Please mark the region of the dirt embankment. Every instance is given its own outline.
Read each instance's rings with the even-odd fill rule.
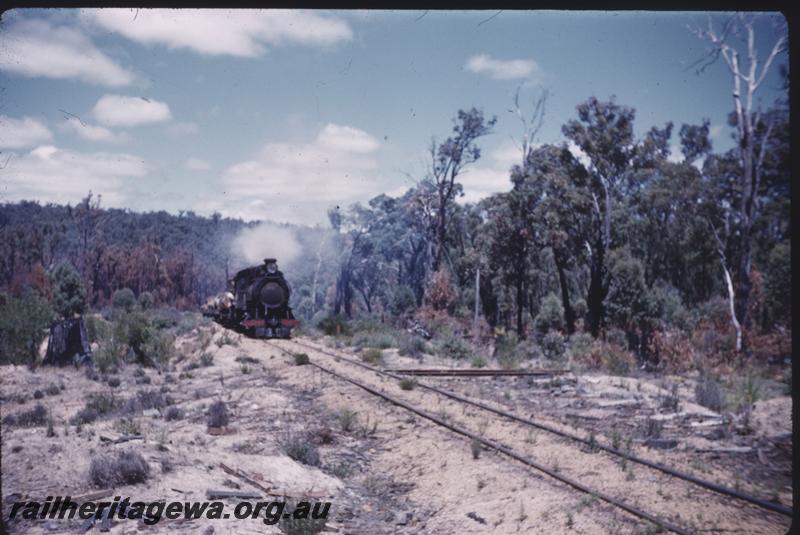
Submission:
[[[619,495],[665,517],[704,529],[738,529],[748,525],[748,533],[784,533],[786,524],[783,519],[689,488],[688,484],[593,453],[542,432],[521,431],[519,427],[416,389],[403,390],[395,383],[290,342],[268,342],[239,338],[232,344],[215,344],[223,334],[217,330],[203,362],[194,336],[178,341],[187,356],[172,372],[158,373],[129,366],[109,375],[91,377],[74,368],[29,370],[23,367],[5,366],[2,380],[3,416],[17,416],[41,404],[54,424],[50,427],[3,424],[2,492],[6,516],[11,501],[62,494],[83,495],[99,490],[89,471],[93,459],[112,452],[137,452],[148,462],[149,476],[144,483],[115,485],[111,494],[145,500],[205,500],[208,490],[254,492],[272,500],[263,490],[300,496],[315,496],[333,503],[326,531],[345,533],[644,533],[648,528],[644,522],[494,452],[487,451],[434,424],[308,366],[298,366],[276,346],[308,353],[311,359],[402,398],[427,411],[480,432],[596,488]],[[534,416],[582,434],[596,428],[598,440],[611,440],[607,429],[626,431],[637,454],[680,467],[697,465],[705,478],[735,485],[729,453],[712,462],[692,444],[691,423],[706,422],[716,417],[691,404],[687,389],[674,412],[660,410],[665,389],[654,381],[587,376],[552,382],[487,378],[432,381],[526,416]],[[205,533],[210,526],[218,533],[280,533],[282,529],[254,520],[204,520],[163,522],[147,529],[154,533]],[[786,403],[778,399],[757,404],[751,418],[757,438],[780,436],[773,430],[785,426]],[[670,450],[647,450],[632,430],[647,420],[674,413],[683,415],[663,418],[662,434],[679,438],[680,446]],[[93,422],[70,424],[92,396],[113,396],[119,403]],[[9,526],[15,533],[58,533],[76,529],[80,522],[18,521]],[[209,407],[216,401],[224,401],[231,420],[223,429],[208,428]],[[168,399],[160,406],[144,409],[128,402],[144,392],[158,392]],[[111,533],[134,533],[141,525],[131,520],[112,522]],[[387,366],[400,367],[420,364],[387,351]],[[791,488],[777,490],[779,499],[790,500]],[[134,435],[142,437],[117,444],[113,440]],[[746,482],[755,491],[764,492],[763,484]]]

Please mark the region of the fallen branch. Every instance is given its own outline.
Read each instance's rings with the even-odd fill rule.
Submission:
[[[206,495],[209,500],[230,498],[251,499],[261,499],[262,495],[250,492],[235,491],[221,490],[207,490]]]
[[[142,440],[145,438],[140,435],[136,435],[124,436],[114,439],[106,436],[100,435],[99,438],[102,442],[105,442],[115,444],[123,443],[128,441],[135,440]]]
[[[269,488],[262,485],[258,482],[248,476],[240,471],[232,468],[228,466],[223,463],[219,463],[219,466],[227,473],[244,481],[270,495],[273,491]]]
[[[219,463],[220,468],[227,473],[244,481],[267,494],[273,496],[296,498],[320,498],[327,497],[328,494],[319,492],[307,491],[309,492],[295,491],[282,491],[269,488],[261,484],[241,471],[230,467],[223,463]]]
[[[727,447],[705,448],[698,448],[694,451],[700,452],[707,453],[748,453],[754,450],[750,447],[737,447]]]

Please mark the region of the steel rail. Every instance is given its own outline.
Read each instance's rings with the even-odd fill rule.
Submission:
[[[591,489],[581,483],[542,465],[530,458],[520,454],[500,443],[482,437],[462,427],[449,423],[438,417],[353,379],[311,361],[308,364],[339,379],[354,385],[376,396],[433,422],[440,426],[478,442],[489,448],[499,452],[539,471],[580,491],[595,497],[671,532],[681,535],[695,535],[691,531],[655,516],[628,503],[596,490]],[[291,355],[289,351],[279,346],[271,344],[285,353]]]
[[[507,370],[485,369],[384,369],[385,372],[404,375],[423,376],[451,376],[455,377],[464,376],[488,376],[492,377],[499,376],[550,376],[568,373],[568,370],[546,370],[542,369],[536,370]]]
[[[511,420],[540,429],[612,454],[694,484],[712,491],[753,504],[757,506],[793,518],[793,508],[744,493],[726,486],[702,479],[654,461],[649,460],[596,442],[556,428],[552,426],[497,409],[481,402],[464,397],[452,392],[422,383],[416,383],[420,387],[457,401],[471,405]],[[363,363],[296,340],[290,341],[299,345],[345,361],[368,370],[399,380],[404,378],[392,373],[386,372]]]

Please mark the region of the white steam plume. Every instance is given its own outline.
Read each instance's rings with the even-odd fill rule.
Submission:
[[[236,259],[247,265],[256,265],[262,263],[265,258],[277,258],[279,269],[284,270],[298,257],[301,251],[301,247],[290,229],[284,228],[271,223],[261,223],[254,227],[241,230],[231,243],[231,252]]]

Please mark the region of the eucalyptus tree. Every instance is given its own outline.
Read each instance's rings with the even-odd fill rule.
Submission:
[[[453,126],[453,134],[441,143],[432,140],[429,149],[430,162],[428,172],[421,189],[428,192],[430,196],[426,203],[430,221],[434,249],[432,257],[432,272],[438,271],[448,254],[447,249],[448,234],[456,198],[463,194],[463,187],[457,180],[462,171],[480,158],[481,152],[475,141],[490,133],[496,122],[496,117],[486,118],[483,112],[473,107],[469,110],[459,110]]]
[[[562,128],[563,133],[587,158],[586,165],[590,178],[586,185],[586,192],[592,200],[592,228],[584,243],[590,262],[590,279],[587,297],[587,321],[589,329],[596,338],[599,334],[604,314],[603,304],[607,291],[604,281],[606,256],[611,246],[613,212],[615,204],[621,200],[627,174],[631,169],[636,150],[633,128],[635,113],[633,108],[616,104],[613,99],[604,103],[593,97],[577,106],[578,119],[568,121]]]
[[[694,35],[710,44],[707,54],[693,64],[699,73],[722,57],[732,77],[734,114],[732,118],[737,144],[735,153],[740,169],[738,179],[739,199],[736,216],[738,261],[726,260],[735,263],[735,273],[732,323],[747,326],[751,285],[751,272],[753,241],[753,231],[759,212],[759,197],[767,148],[775,126],[771,118],[763,114],[757,99],[757,94],[764,83],[776,59],[788,49],[788,38],[785,20],[778,14],[773,22],[774,37],[771,48],[765,54],[760,54],[756,44],[756,25],[762,15],[737,13],[728,17],[720,29],[715,28],[710,16],[706,28],[694,28]]]
[[[589,237],[590,219],[592,215],[592,199],[588,192],[588,173],[565,146],[543,145],[530,152],[523,168],[515,168],[511,175],[515,191],[527,192],[528,207],[531,211],[532,225],[536,230],[535,235],[537,248],[547,248],[551,250],[557,276],[565,326],[568,334],[575,333],[576,316],[572,303],[569,272],[572,267],[585,257],[584,244]]]

